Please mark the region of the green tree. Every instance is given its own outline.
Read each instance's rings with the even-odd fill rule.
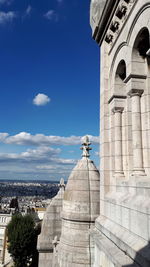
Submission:
[[[14,267],[24,267],[32,265],[33,266],[32,260],[37,254],[36,246],[37,242],[37,236],[39,233],[35,226],[35,223],[32,216],[31,215],[27,215],[23,216],[21,214],[17,214],[13,216],[11,221],[10,222],[7,227],[8,237],[8,250],[12,257],[14,262]]]

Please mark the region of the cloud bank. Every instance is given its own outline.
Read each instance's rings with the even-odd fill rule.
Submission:
[[[47,136],[43,134],[37,134],[33,135],[29,133],[25,132],[21,132],[17,134],[12,136],[11,136],[7,133],[0,133],[0,142],[2,142],[6,144],[26,145],[29,146],[38,146],[45,145],[49,146],[52,145],[60,145],[58,146],[65,145],[80,145],[82,141],[82,137],[80,136],[71,136],[67,137],[59,136],[55,136],[51,135]],[[99,137],[90,135],[88,135],[90,140],[93,144],[98,144],[99,142]]]
[[[77,162],[76,157],[76,152],[72,150],[70,154],[70,146],[80,146],[82,142],[83,137],[79,136],[70,136],[66,137],[60,136],[55,136],[51,135],[47,136],[43,134],[37,134],[33,135],[30,133],[25,132],[21,132],[12,136],[7,133],[0,133],[0,143],[10,146],[10,150],[12,144],[13,148],[16,145],[15,151],[20,150],[20,148],[16,146],[23,146],[23,152],[7,153],[0,153],[0,179],[34,179],[38,177],[37,179],[43,179],[58,180],[62,177],[66,179]],[[99,145],[99,137],[90,135],[88,135],[92,144]],[[63,146],[68,146],[68,148],[63,149]],[[65,157],[61,156],[65,154]],[[24,148],[27,147],[27,149]]]

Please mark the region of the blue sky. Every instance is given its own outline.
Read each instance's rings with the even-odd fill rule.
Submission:
[[[58,180],[62,177],[67,178],[77,159],[81,157],[80,145],[81,141],[81,136],[89,134],[93,143],[92,148],[91,157],[98,166],[98,155],[99,115],[99,48],[93,40],[91,36],[91,30],[89,24],[89,11],[90,1],[84,0],[0,0],[0,60],[1,64],[0,73],[0,89],[1,93],[0,102],[0,179],[31,179]]]

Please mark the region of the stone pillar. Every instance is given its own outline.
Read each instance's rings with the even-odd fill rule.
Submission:
[[[115,107],[114,106],[113,111],[115,118],[115,150],[115,171],[114,176],[119,177],[124,177],[123,166],[122,148],[122,115],[123,107]]]
[[[143,160],[142,141],[142,136],[141,117],[141,106],[140,101],[141,95],[142,95],[144,90],[134,89],[133,89],[129,91],[128,95],[131,97],[132,101],[131,100],[132,106],[132,134],[133,152],[133,174],[131,175],[145,175],[144,169],[143,166]]]

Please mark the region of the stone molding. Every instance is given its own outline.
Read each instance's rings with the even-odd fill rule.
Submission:
[[[111,103],[113,99],[126,99],[128,97],[124,95],[112,95],[110,99],[108,100],[108,104],[110,104]]]
[[[125,78],[124,83],[128,83],[129,80],[134,79],[143,79],[144,80],[148,77],[146,75],[132,74],[129,75],[129,76]]]
[[[93,31],[93,37],[99,45],[100,44],[101,44],[104,38],[104,36],[109,26],[113,15],[120,0],[116,0],[114,4],[114,0],[107,0],[109,1],[105,1],[105,6],[103,2],[103,4],[102,11],[101,9],[100,14],[97,14],[97,19],[96,17],[97,22],[95,26],[94,24]],[[93,14],[93,10],[94,0],[93,3],[91,1],[91,17],[92,17],[96,14]],[[108,19],[109,17],[109,21]]]
[[[107,0],[104,5],[104,0],[103,2],[98,4],[98,1],[92,1],[91,4],[91,25],[93,32],[93,37],[100,46],[104,39],[109,44],[110,44],[114,43],[126,20],[132,7],[136,1],[134,0],[117,0],[115,1],[111,0]],[[98,6],[99,12],[95,12],[96,5]]]

